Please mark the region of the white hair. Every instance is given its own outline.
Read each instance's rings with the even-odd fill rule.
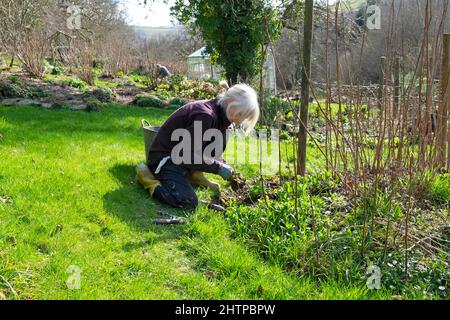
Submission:
[[[260,113],[257,92],[247,84],[238,84],[229,88],[227,81],[221,81],[220,86],[225,93],[222,92],[218,97],[219,103],[225,110],[227,117],[230,118],[229,114],[231,105],[232,106],[236,107],[238,116],[243,120],[241,126],[245,133],[248,133],[253,130],[259,118]],[[235,101],[228,102],[231,97]]]

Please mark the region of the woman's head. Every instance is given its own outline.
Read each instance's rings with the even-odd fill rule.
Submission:
[[[227,118],[233,123],[240,125],[246,133],[250,132],[255,126],[259,118],[260,113],[257,94],[251,87],[245,84],[239,84],[235,85],[230,88],[226,82],[222,81],[219,86],[227,91],[219,96],[219,103],[225,110]]]

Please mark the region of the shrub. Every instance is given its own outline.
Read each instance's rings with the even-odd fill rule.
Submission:
[[[74,88],[83,89],[87,87],[88,85],[86,82],[78,78],[70,78],[66,80],[61,83],[64,84]]]
[[[26,88],[27,92],[27,97],[32,98],[41,98],[48,97],[49,94],[48,91],[41,87],[36,85],[31,85]]]
[[[65,102],[63,101],[55,101],[54,103],[53,101],[51,108],[56,110],[63,109],[67,106]]]
[[[23,83],[22,83],[18,77],[14,75],[11,75],[6,78],[11,82],[4,81],[0,81],[0,98],[42,98],[48,96],[48,91],[40,86],[36,85],[29,85],[27,86]]]
[[[87,106],[86,111],[91,112],[99,112],[103,109],[103,105],[102,102],[97,99],[93,97],[91,97],[85,100],[86,106]]]
[[[289,112],[290,108],[289,102],[274,96],[271,96],[265,99],[264,110],[264,114],[267,121],[269,125],[274,123],[277,112],[281,112],[284,115]]]
[[[175,107],[181,107],[188,103],[188,101],[178,97],[177,97],[175,98],[174,98],[169,101],[169,105]]]
[[[101,88],[94,89],[90,94],[100,101],[104,103],[108,103],[113,101],[114,99],[114,94],[112,90],[110,88],[106,87],[99,87]]]
[[[431,191],[432,199],[437,202],[439,203],[443,203],[449,205],[450,205],[450,174],[445,174],[437,177],[434,181],[431,187]]]
[[[169,89],[168,87],[162,86],[160,87],[158,87],[157,90],[153,92],[155,96],[162,100],[166,100],[170,99],[174,97],[174,92]]]
[[[60,62],[57,61],[53,59],[48,59],[44,61],[44,65],[46,73],[48,73],[52,75],[59,75],[63,74],[64,69]]]
[[[281,131],[280,134],[280,140],[289,140],[290,138],[289,133],[285,131]]]
[[[12,98],[27,97],[28,95],[26,88],[24,88],[19,84],[11,83],[4,81],[0,81],[0,97],[3,98]]]
[[[147,107],[162,108],[165,106],[164,101],[153,95],[137,94],[133,103],[140,107]]]
[[[193,80],[187,80],[182,76],[178,75],[174,75],[166,79],[154,89],[153,94],[157,96],[162,99],[169,99],[176,95],[189,100],[196,99],[211,99],[215,98],[217,94],[215,84],[209,81]]]
[[[133,73],[129,75],[128,78],[135,83],[139,83],[144,84],[142,83],[147,83],[148,79],[145,75],[142,75],[137,73]]]
[[[203,81],[191,81],[193,82],[188,83],[191,87],[190,89],[186,88],[186,90],[180,92],[180,96],[190,99],[212,99],[216,97],[217,93],[213,84],[209,82]]]
[[[62,85],[66,85],[75,88],[82,89],[80,90],[85,89],[88,85],[87,83],[80,79],[76,77],[58,76],[45,75],[44,79],[45,79],[46,82],[53,84]]]
[[[19,82],[19,77],[16,75],[8,75],[6,78],[14,84],[18,84]]]
[[[62,67],[58,66],[53,66],[51,70],[51,74],[54,75],[60,75],[64,72],[63,71]]]
[[[167,78],[167,81],[171,88],[175,90],[175,88],[180,86],[182,83],[182,82],[186,80],[185,76],[181,74],[174,74]]]

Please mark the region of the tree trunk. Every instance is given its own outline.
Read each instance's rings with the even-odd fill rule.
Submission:
[[[444,34],[443,45],[440,86],[441,92],[441,99],[439,106],[437,126],[438,130],[437,131],[437,164],[439,168],[444,168],[446,164],[446,153],[448,129],[448,111],[449,105],[448,101],[449,97],[449,60],[450,34]]]
[[[310,88],[311,66],[312,39],[313,27],[313,0],[305,0],[304,25],[303,57],[303,66],[302,79],[301,98],[300,125],[298,139],[297,169],[297,173],[303,176],[306,174],[306,154],[307,132],[308,116],[309,98]]]

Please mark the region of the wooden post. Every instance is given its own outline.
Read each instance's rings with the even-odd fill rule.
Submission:
[[[394,110],[393,114],[394,116],[394,120],[397,119],[400,103],[400,58],[398,55],[395,59],[394,70]]]
[[[264,90],[264,65],[266,53],[266,49],[264,43],[261,43],[261,54],[262,56],[260,64],[260,77],[259,82],[260,80],[259,87],[260,112],[261,122],[265,125],[267,125],[264,109],[264,99],[265,95]]]
[[[313,25],[313,0],[305,0],[304,23],[303,59],[302,85],[301,92],[301,96],[300,125],[298,139],[297,164],[297,173],[303,176],[306,174],[306,154],[307,132],[309,101],[310,88],[311,66],[312,41]]]
[[[444,34],[443,43],[443,48],[442,57],[440,86],[441,94],[439,108],[437,116],[438,116],[437,127],[437,141],[436,146],[437,164],[439,168],[444,168],[446,164],[446,158],[447,156],[447,167],[450,167],[450,137],[448,137],[448,128],[449,104],[448,100],[450,96],[449,83],[449,60],[450,38],[450,34]],[[449,154],[446,155],[447,143],[449,150]]]
[[[377,105],[378,109],[381,109],[382,107],[382,103],[384,87],[385,78],[384,75],[385,69],[384,71],[385,65],[385,57],[383,56],[381,57],[380,58],[380,69],[379,84],[378,97],[378,101]]]

